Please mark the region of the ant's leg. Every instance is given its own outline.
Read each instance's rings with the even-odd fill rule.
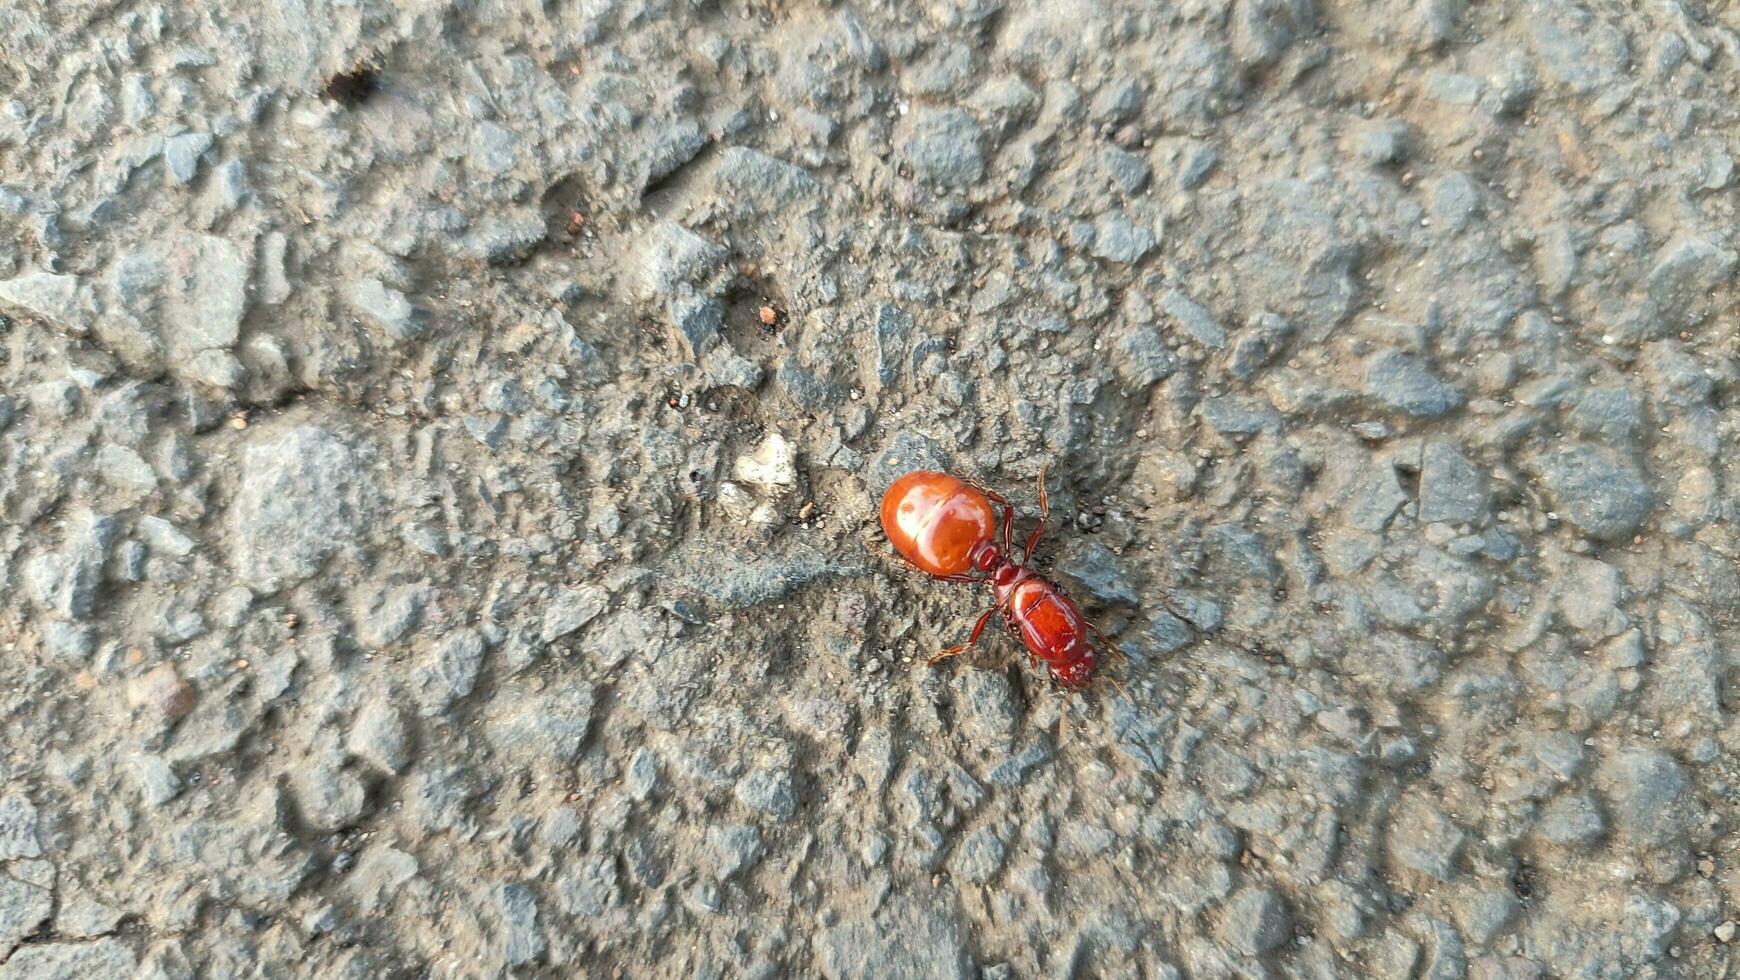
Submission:
[[[978,619],[967,641],[945,650],[929,658],[927,664],[933,666],[941,660],[961,654],[977,643],[991,618],[997,611],[997,608],[994,604]]]
[[[1007,559],[1011,550],[1013,521],[1013,507],[1008,500],[989,488],[970,481],[964,481],[987,497],[993,504],[1001,507],[1003,511],[1001,526],[1001,543],[1003,555]]]
[[[1027,543],[1024,561],[1031,563],[1034,550],[1044,530],[1049,512],[1049,500],[1046,488],[1046,480],[1047,464],[1041,464],[1037,480],[1040,509],[1040,514],[1038,523],[1032,532]]]
[[[869,542],[864,542],[866,549],[879,559],[892,558],[898,560],[909,569],[924,574],[929,575],[914,564],[902,554],[896,551],[891,554],[878,548]],[[945,576],[930,576],[944,581],[977,584],[987,581],[987,577],[962,573]]]
[[[1105,648],[1125,663],[1129,663],[1129,657],[1094,624],[1084,619],[1084,623],[1087,627]]]
[[[1108,674],[1106,678],[1131,704],[1135,703],[1127,688],[1115,677]]]

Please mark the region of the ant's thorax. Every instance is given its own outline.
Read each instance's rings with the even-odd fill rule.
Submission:
[[[996,543],[983,542],[974,550],[972,559],[974,567],[985,576],[984,580],[992,586],[1001,601],[1018,585],[1027,579],[1039,577],[1031,568],[1008,557]]]

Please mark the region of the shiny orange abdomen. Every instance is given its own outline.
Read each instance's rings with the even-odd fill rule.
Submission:
[[[889,487],[882,500],[881,517],[884,533],[904,557],[921,570],[938,578],[972,571],[975,556],[981,544],[994,542],[997,529],[996,513],[988,499],[980,491],[950,475],[934,471],[916,471],[901,476]]]

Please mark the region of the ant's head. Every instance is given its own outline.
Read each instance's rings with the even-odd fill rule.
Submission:
[[[1079,690],[1085,686],[1094,672],[1098,658],[1091,652],[1081,658],[1064,665],[1051,667],[1054,679],[1058,685],[1068,690]]]

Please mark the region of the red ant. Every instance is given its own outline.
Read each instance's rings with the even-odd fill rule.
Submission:
[[[979,617],[967,641],[930,657],[929,664],[963,653],[977,642],[994,613],[1001,612],[1012,634],[1025,645],[1033,665],[1043,662],[1058,685],[1071,692],[1085,687],[1100,659],[1087,640],[1090,633],[1107,649],[1122,656],[1122,652],[1086,618],[1058,586],[1028,566],[1050,511],[1043,466],[1038,479],[1040,518],[1026,544],[1024,561],[1014,561],[1011,544],[1013,507],[997,493],[940,471],[916,471],[903,475],[888,488],[881,505],[881,521],[885,534],[908,564],[945,581],[992,584],[995,603]],[[993,504],[1003,508],[1000,537],[997,517]]]

